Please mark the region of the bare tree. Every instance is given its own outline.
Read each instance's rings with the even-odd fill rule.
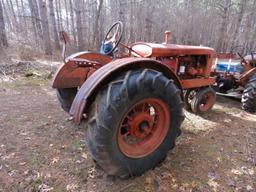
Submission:
[[[77,37],[75,29],[75,24],[74,13],[74,9],[72,0],[69,0],[70,8],[71,23],[71,29],[72,35],[74,42],[75,45],[77,45]]]
[[[100,42],[99,41],[99,34],[98,36],[99,32],[98,30],[99,26],[99,20],[101,12],[101,11],[103,4],[103,0],[100,0],[99,3],[97,10],[95,22],[94,29],[93,38],[94,46],[97,47],[98,47]]]
[[[41,47],[41,42],[43,38],[41,25],[39,13],[38,8],[37,0],[28,0],[29,4],[29,6],[31,14],[31,19],[33,27],[34,35],[36,40],[36,44],[37,46],[40,45]]]
[[[52,24],[53,37],[54,39],[55,49],[59,50],[60,49],[60,45],[58,35],[56,21],[54,9],[53,4],[53,0],[49,0],[49,8],[50,16]]]
[[[78,49],[79,51],[83,50],[84,46],[83,34],[82,23],[81,14],[82,10],[81,12],[81,7],[82,3],[81,0],[77,0],[76,3],[75,13],[76,15],[76,27],[77,31],[78,45]]]
[[[235,29],[231,45],[231,47],[233,47],[237,45],[238,45],[239,35],[238,33],[240,28],[241,28],[241,25],[245,10],[245,8],[247,0],[240,0],[239,9],[238,17],[237,18],[237,22],[235,24]]]
[[[224,51],[225,42],[226,40],[226,36],[228,21],[228,15],[229,11],[228,13],[230,6],[231,8],[231,0],[224,0],[224,4],[217,4],[221,10],[222,21],[221,24],[219,35],[217,46],[217,49],[221,51]]]
[[[44,44],[44,51],[46,55],[51,55],[52,53],[51,43],[50,38],[49,27],[47,15],[47,11],[46,2],[43,0],[39,0],[39,7],[42,24],[43,37],[44,41],[43,40]]]
[[[73,49],[84,50],[96,50],[108,27],[116,21],[121,20],[124,24],[124,30],[123,43],[139,41],[163,42],[165,30],[171,30],[171,42],[180,44],[205,45],[215,48],[218,52],[229,51],[231,47],[240,44],[246,45],[250,50],[256,47],[256,0],[192,0],[180,1],[182,0],[71,0],[0,0],[2,5],[2,14],[4,19],[5,33],[9,35],[6,38],[10,46],[19,46],[16,42],[26,42],[26,46],[39,51],[45,50],[51,46],[59,50],[58,31],[65,30],[71,35],[71,45]],[[42,1],[47,5],[48,10],[42,7]],[[49,14],[49,18],[50,26],[46,18]],[[29,34],[24,38],[24,34]],[[51,49],[47,49],[48,54]]]
[[[5,23],[3,13],[3,9],[1,1],[0,2],[0,48],[4,47],[8,47],[8,46],[7,38],[5,28]]]

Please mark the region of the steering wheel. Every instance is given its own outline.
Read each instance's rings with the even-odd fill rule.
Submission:
[[[115,51],[121,40],[123,35],[123,23],[121,21],[117,21],[119,22],[114,23],[110,28],[104,38],[103,42],[102,42],[104,46],[107,41],[111,41],[113,45],[112,49],[105,53],[107,55],[113,53]]]
[[[236,54],[237,55],[242,59],[246,56],[248,51],[247,51],[246,47],[242,45],[238,45],[238,46],[231,47],[231,49],[230,53],[232,54]]]
[[[235,54],[239,56],[239,57],[243,63],[247,63],[245,59],[245,55],[246,56],[248,51],[247,51],[245,47],[241,45],[239,45],[237,46],[231,47],[231,54]]]

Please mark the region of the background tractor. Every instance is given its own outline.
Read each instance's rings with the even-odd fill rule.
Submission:
[[[215,52],[212,48],[199,46],[188,46],[169,44],[170,32],[166,32],[165,43],[157,43],[136,42],[128,46],[121,43],[123,31],[123,26],[121,22],[117,22],[110,29],[104,38],[100,53],[87,51],[77,53],[65,58],[65,44],[69,41],[67,36],[64,32],[60,33],[64,42],[63,57],[64,62],[55,75],[52,85],[57,91],[57,95],[63,109],[71,115],[74,122],[78,124],[82,122],[86,129],[86,140],[93,158],[109,175],[113,175],[123,178],[139,175],[149,169],[154,167],[165,158],[168,151],[174,147],[176,138],[181,134],[180,126],[184,119],[183,108],[185,102],[187,107],[196,113],[202,113],[211,109],[215,100],[215,93],[211,87],[216,80],[210,74]],[[126,48],[127,52],[117,55],[115,51],[119,45]],[[108,44],[111,38],[112,44]],[[186,98],[182,95],[186,92]]]
[[[218,54],[212,69],[212,76],[216,76],[216,82],[214,88],[218,93],[218,94],[226,96],[235,97],[241,99],[242,104],[242,108],[246,111],[251,112],[256,112],[256,53],[252,51],[243,55],[242,56],[242,52],[246,52],[243,48],[243,47],[239,46],[233,49],[232,49],[231,53],[227,54]],[[239,52],[234,53],[234,49],[241,48],[243,49]]]

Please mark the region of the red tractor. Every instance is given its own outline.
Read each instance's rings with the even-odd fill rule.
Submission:
[[[53,80],[52,87],[56,89],[58,98],[64,110],[69,113],[75,123],[82,123],[86,129],[86,141],[94,160],[110,175],[114,175],[123,178],[139,175],[149,169],[154,167],[165,158],[168,151],[174,147],[176,138],[181,134],[180,126],[184,119],[183,108],[185,101],[186,107],[197,113],[207,112],[213,106],[215,99],[215,93],[211,87],[215,81],[210,75],[215,52],[212,48],[199,46],[188,46],[169,44],[170,33],[166,31],[166,38],[165,43],[155,43],[137,42],[128,46],[121,43],[123,28],[122,22],[117,22],[109,30],[103,41],[103,46],[112,38],[112,44],[105,53],[90,52],[88,51],[76,53],[66,58],[64,53],[64,63],[57,72]],[[115,51],[120,44],[128,50],[120,57],[116,57]],[[68,41],[66,34],[62,33],[64,42]],[[184,91],[187,93],[185,98],[183,95]]]
[[[245,49],[241,45],[233,48],[231,52],[226,54],[224,53],[218,54],[212,69],[211,75],[217,77],[215,85],[213,87],[220,95],[232,97],[241,98],[242,107],[245,111],[252,112],[256,112],[256,53],[250,50],[250,54],[244,53],[246,54],[242,55]],[[243,50],[237,51],[233,50],[242,49]]]

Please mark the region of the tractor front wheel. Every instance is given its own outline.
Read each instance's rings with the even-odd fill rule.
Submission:
[[[65,112],[69,113],[69,111],[71,107],[73,101],[77,93],[77,88],[64,88],[60,89],[57,89],[57,97],[60,103],[62,108]]]
[[[256,112],[256,75],[253,75],[249,80],[245,87],[245,88],[242,95],[242,106],[243,110],[253,113]]]
[[[216,94],[214,90],[210,87],[205,87],[207,88],[200,88],[193,97],[193,99],[191,101],[191,107],[192,111],[196,114],[201,114],[206,112],[210,110],[213,106],[215,102],[216,98]]]
[[[187,89],[189,90],[185,90],[184,93],[184,97],[185,109],[188,111],[192,111],[191,104],[191,103],[193,99],[196,94],[196,91],[198,90],[192,89]]]
[[[174,85],[173,81],[165,77],[162,73],[149,69],[129,71],[121,75],[112,81],[99,92],[89,111],[88,118],[86,123],[87,129],[86,140],[93,158],[109,175],[114,175],[124,179],[130,176],[140,175],[145,171],[156,166],[160,162],[164,159],[168,151],[174,146],[175,140],[180,134],[180,125],[184,119],[183,110],[183,103],[181,99],[179,89]]]

